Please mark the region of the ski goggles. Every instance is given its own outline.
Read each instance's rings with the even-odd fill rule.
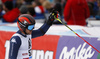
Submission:
[[[34,27],[34,25],[28,25],[27,28],[28,30],[32,30]]]

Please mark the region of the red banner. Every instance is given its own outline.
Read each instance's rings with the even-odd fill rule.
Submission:
[[[45,54],[42,54],[43,58],[42,56],[40,59],[44,58],[46,59],[50,58],[48,59],[55,59],[57,47],[58,41],[60,36],[52,35],[46,35],[39,37],[32,40],[32,46],[33,44],[32,48],[33,46],[32,50],[33,48],[33,53],[34,55],[34,49],[35,51],[36,52],[38,53],[35,53],[35,55],[31,56],[34,58],[32,59],[36,59],[36,57],[33,56],[37,56],[37,58],[38,59],[39,56],[36,55],[39,53],[37,51],[40,51],[40,53],[43,52]],[[53,53],[51,55],[53,56],[49,56],[50,54],[47,56],[46,54],[46,53],[49,54],[46,52]],[[41,57],[41,53],[40,55]],[[46,58],[47,57],[48,57],[48,58]],[[54,58],[52,58],[52,57],[53,57]]]
[[[6,40],[10,40],[10,39],[15,32],[2,31],[0,31],[0,59],[5,59],[5,52],[6,48],[5,50],[5,44]]]

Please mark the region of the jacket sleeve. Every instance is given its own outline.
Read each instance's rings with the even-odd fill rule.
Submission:
[[[66,2],[66,4],[64,8],[64,20],[67,22],[69,19],[71,12],[71,1],[69,0]]]
[[[9,55],[9,59],[17,59],[17,56],[19,48],[21,44],[21,41],[19,37],[17,36],[15,36],[11,38],[10,41],[10,46]]]
[[[32,33],[32,38],[33,38],[37,37],[42,36],[46,33],[50,26],[51,25],[49,25],[46,23],[45,23],[37,30],[33,30]]]

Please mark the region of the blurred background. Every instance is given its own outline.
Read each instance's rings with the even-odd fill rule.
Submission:
[[[19,15],[24,14],[28,14],[32,15],[35,19],[36,20],[38,20],[38,22],[42,22],[42,23],[46,21],[48,19],[49,13],[50,13],[52,9],[54,9],[58,11],[60,16],[59,15],[59,19],[63,21],[68,25],[75,25],[90,26],[98,26],[100,25],[99,21],[100,23],[99,19],[100,21],[100,0],[72,0],[74,1],[70,0],[0,0],[0,22],[3,23],[11,23],[16,22]],[[55,20],[54,23],[55,24],[61,24],[61,23]]]
[[[17,22],[18,18],[21,14],[29,14],[31,15],[35,18],[36,22],[35,28],[37,29],[41,27],[43,23],[47,21],[50,13],[52,10],[53,9],[57,10],[59,13],[59,19],[71,28],[77,33],[81,36],[92,45],[100,51],[100,16],[100,0],[0,0],[0,47],[3,49],[0,49],[0,55],[1,59],[8,59],[5,57],[9,56],[7,54],[7,47],[9,47],[9,44],[7,44],[7,40],[8,42],[12,36],[18,29],[16,22]],[[71,31],[59,22],[56,19],[53,24],[44,36],[37,38],[31,41],[33,42],[32,46],[32,49],[34,54],[33,54],[34,59],[36,59],[34,56],[40,57],[40,56],[41,52],[39,54],[36,52],[41,51],[43,52],[43,55],[41,55],[41,56],[45,57],[44,55],[44,52],[46,56],[50,55],[47,58],[48,59],[58,59],[62,57],[63,58],[67,59],[67,57],[69,57],[70,59],[70,54],[72,58],[76,57],[80,57],[79,59],[86,59],[90,58],[91,59],[100,59],[100,53],[99,53],[95,50],[92,48],[82,40],[78,37]],[[49,51],[50,53],[45,53],[47,50],[47,52]],[[69,56],[67,56],[67,51],[69,55]],[[66,52],[63,52],[63,48],[64,50]],[[53,53],[52,55],[51,55],[48,54]],[[43,59],[42,57],[39,59]],[[76,49],[73,51],[71,50]],[[67,50],[68,48],[68,52]]]

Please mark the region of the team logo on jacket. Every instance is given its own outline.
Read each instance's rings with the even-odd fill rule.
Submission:
[[[11,42],[16,43],[17,43],[14,37],[11,41]]]

